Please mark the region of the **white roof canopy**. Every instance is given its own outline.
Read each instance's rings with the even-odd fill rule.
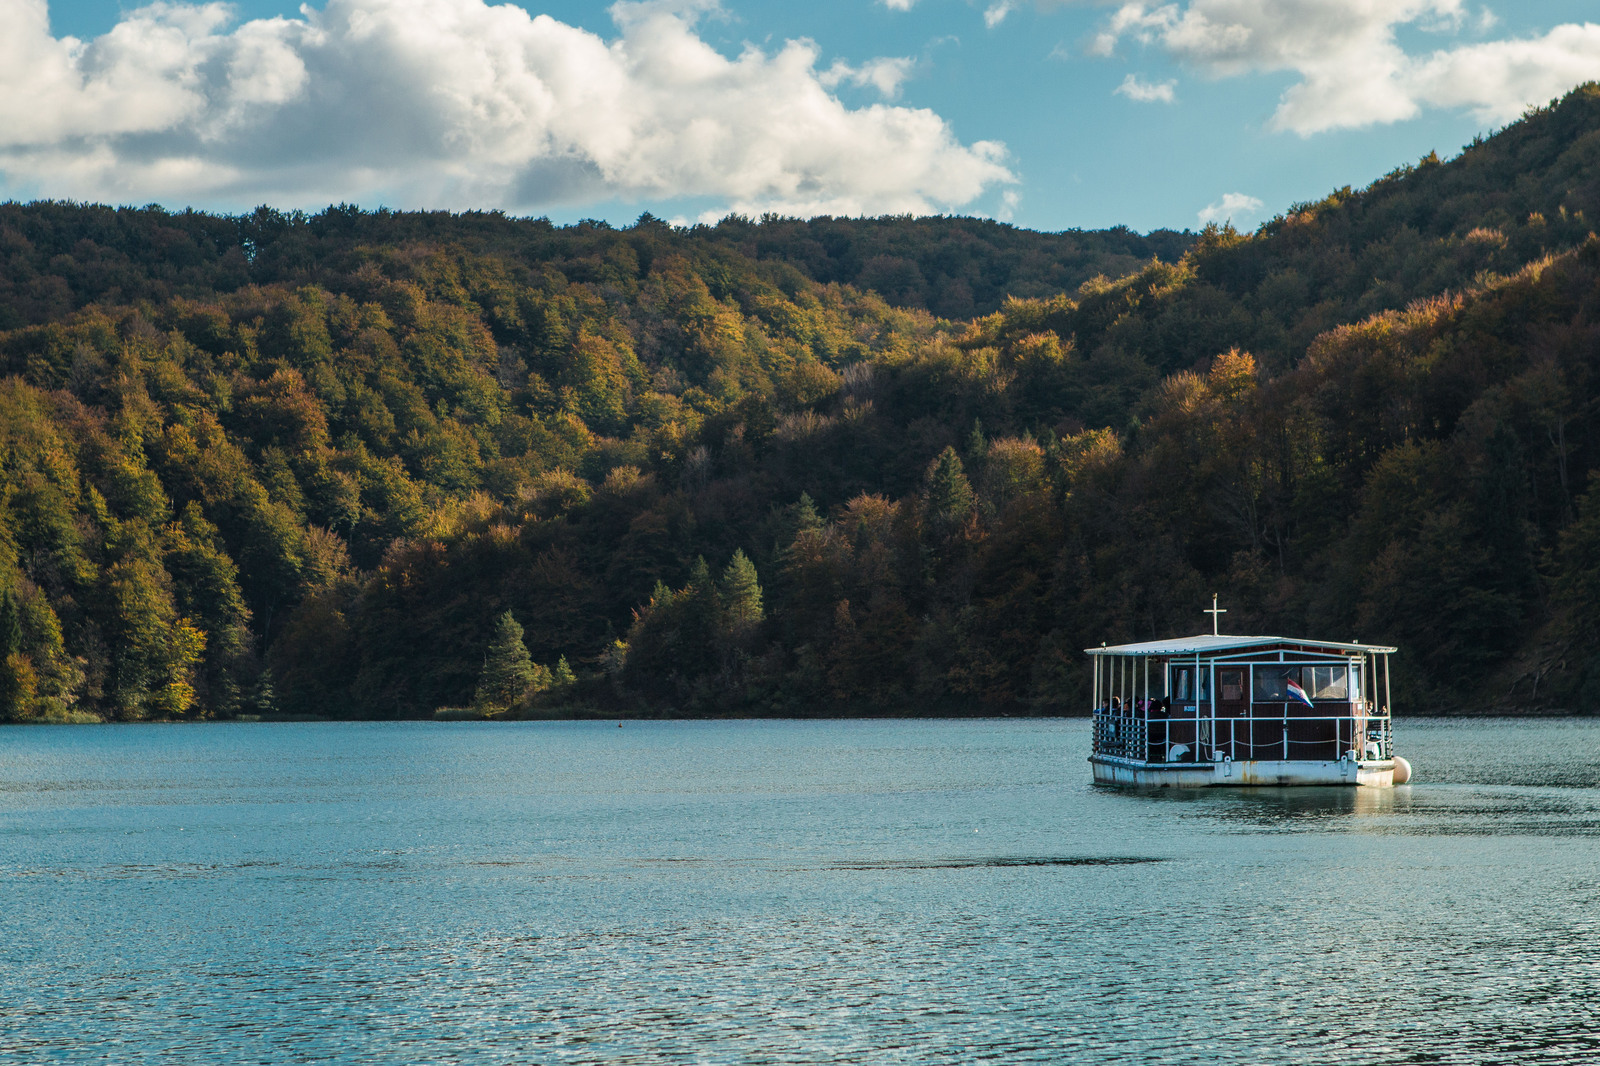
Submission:
[[[1397,651],[1395,647],[1345,642],[1336,642],[1277,636],[1201,635],[1154,641],[1084,649],[1090,655],[1147,656],[1210,655],[1223,652],[1283,644],[1292,644],[1332,654],[1390,653]]]

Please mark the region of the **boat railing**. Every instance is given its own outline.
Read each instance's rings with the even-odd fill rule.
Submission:
[[[1095,753],[1149,763],[1172,764],[1221,761],[1276,760],[1336,761],[1342,758],[1377,760],[1392,758],[1392,733],[1389,718],[1344,714],[1277,718],[1244,716],[1146,718],[1136,711],[1102,707],[1094,713],[1093,741]]]
[[[1133,759],[1145,759],[1149,746],[1147,721],[1139,715],[1114,709],[1101,709],[1094,714],[1094,752]]]

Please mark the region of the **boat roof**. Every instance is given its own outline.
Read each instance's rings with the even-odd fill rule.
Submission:
[[[1084,649],[1089,655],[1126,655],[1169,656],[1206,654],[1287,644],[1339,653],[1394,653],[1396,647],[1265,635],[1253,636],[1200,634],[1163,640]]]

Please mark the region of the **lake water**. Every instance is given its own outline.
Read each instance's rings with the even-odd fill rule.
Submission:
[[[1120,793],[1089,784],[1087,720],[993,721],[264,724],[21,728],[0,730],[0,1062],[727,1063],[1484,1063],[1600,1061],[1600,721],[1398,721],[1394,733],[1417,773],[1410,788]]]

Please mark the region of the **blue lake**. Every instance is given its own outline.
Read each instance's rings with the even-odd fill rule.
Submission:
[[[14,728],[0,731],[0,1062],[727,1063],[1451,1063],[1600,1061],[1600,721],[1398,720],[1395,743],[1416,767],[1416,784],[1395,790],[1316,789],[1124,794],[1089,784],[1087,720],[308,724]]]

